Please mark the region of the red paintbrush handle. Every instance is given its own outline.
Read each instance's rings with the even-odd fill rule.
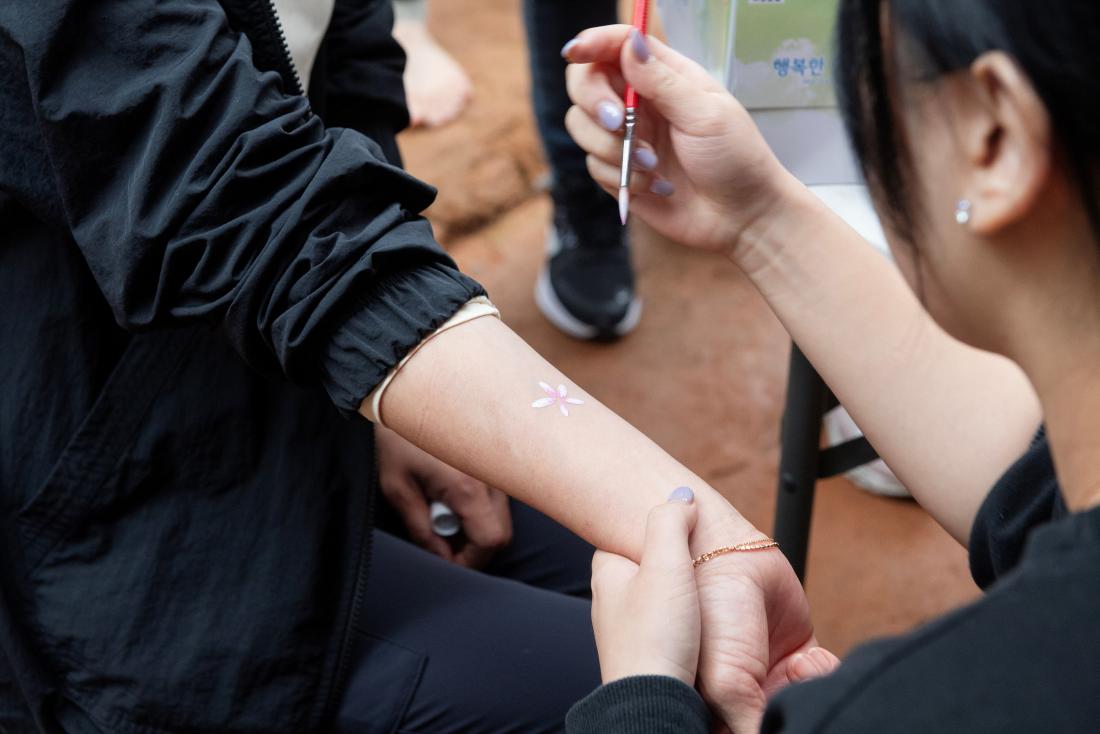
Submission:
[[[637,108],[637,94],[634,88],[628,84],[625,95],[625,108]]]
[[[635,0],[633,12],[632,25],[643,35],[647,35],[648,17],[648,8],[649,4],[648,0]],[[637,108],[637,94],[633,87],[628,85],[625,94],[625,106],[628,108]]]

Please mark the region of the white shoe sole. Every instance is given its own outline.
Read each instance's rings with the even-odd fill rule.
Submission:
[[[908,498],[912,495],[883,461],[879,459],[873,462],[851,470],[845,476],[861,489],[876,495],[895,498]],[[842,407],[838,407],[824,417],[825,432],[830,444],[835,445],[860,437],[862,433],[850,416]]]
[[[544,269],[540,272],[535,289],[535,302],[541,313],[556,327],[569,336],[583,340],[594,340],[610,336],[621,337],[632,331],[640,321],[642,310],[641,300],[635,296],[622,320],[612,329],[611,334],[602,333],[596,328],[579,320],[568,311],[557,296],[550,282],[548,269]]]

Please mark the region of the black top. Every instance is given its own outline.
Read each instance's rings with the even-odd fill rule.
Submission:
[[[329,101],[323,111],[299,94],[268,0],[44,0],[0,3],[0,732],[301,732],[321,731],[342,689],[365,595],[373,466],[372,436],[366,421],[343,419],[405,353],[482,289],[458,271],[420,215],[435,191],[401,171],[363,131],[401,123],[400,50],[391,38],[389,0],[338,0],[324,47],[328,73],[313,78],[312,90]]]
[[[762,732],[789,734],[820,732],[881,734],[885,732],[1093,732],[1100,727],[1100,509],[1068,516],[1057,490],[1049,448],[1041,434],[1026,455],[1000,480],[979,512],[971,537],[971,563],[977,582],[988,587],[984,598],[907,635],[865,645],[851,654],[835,673],[823,679],[789,687],[771,701],[762,724]],[[670,679],[637,678],[605,686],[573,707],[567,722],[569,734],[708,734],[708,725],[695,690]]]

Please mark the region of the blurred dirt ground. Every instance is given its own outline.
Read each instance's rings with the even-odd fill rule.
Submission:
[[[692,252],[635,229],[635,258],[645,310],[639,330],[621,342],[610,346],[578,343],[559,334],[539,315],[532,298],[550,212],[548,199],[541,190],[545,172],[529,107],[526,56],[518,0],[451,0],[433,3],[428,24],[442,44],[461,60],[477,87],[472,104],[458,121],[440,130],[406,132],[400,140],[409,170],[441,189],[439,199],[429,212],[437,231],[466,272],[483,281],[508,323],[528,342],[580,384],[723,492],[744,514],[765,531],[771,528],[778,460],[778,435],[789,343],[784,331],[743,275],[725,261]],[[840,479],[819,486],[813,526],[807,586],[821,642],[841,654],[867,638],[903,631],[978,595],[968,575],[965,552],[913,503],[873,497]]]

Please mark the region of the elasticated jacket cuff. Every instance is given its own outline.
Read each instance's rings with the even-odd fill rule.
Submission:
[[[620,680],[601,687],[572,707],[567,716],[566,723],[567,734],[708,734],[710,729],[710,715],[706,705],[694,689],[675,678],[660,676],[639,676]]]
[[[356,295],[346,311],[347,315],[336,329],[321,356],[322,381],[334,404],[347,416],[355,416],[363,400],[408,353],[471,299],[486,294],[480,285],[457,270],[444,264],[433,264],[384,276]]]

